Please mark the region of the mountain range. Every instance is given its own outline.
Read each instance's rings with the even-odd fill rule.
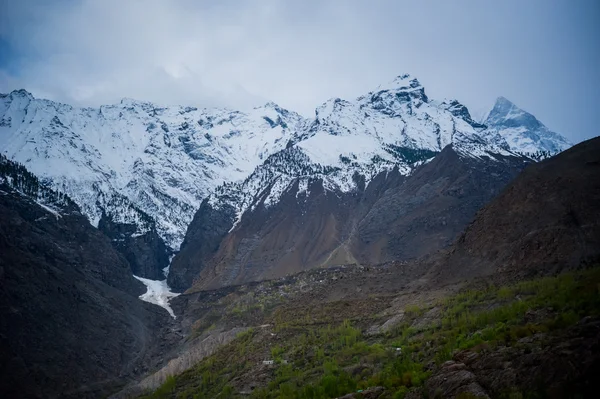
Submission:
[[[178,251],[197,209],[225,210],[227,220],[213,232],[220,239],[259,205],[265,208],[274,206],[294,188],[296,197],[307,199],[318,186],[326,193],[346,194],[364,190],[379,175],[392,172],[404,178],[451,144],[458,155],[475,160],[525,156],[530,158],[553,154],[571,145],[564,137],[550,131],[534,117],[503,98],[499,99],[484,121],[473,121],[467,108],[455,100],[439,102],[429,99],[418,80],[405,74],[352,101],[335,98],[318,107],[313,118],[306,118],[271,103],[244,112],[225,109],[200,109],[189,106],[167,107],[125,98],[119,104],[90,108],[80,108],[35,98],[23,89],[0,96],[0,149],[5,156],[21,163],[42,180],[74,200],[93,225],[99,227],[128,259],[136,275],[160,280],[173,253]],[[170,283],[180,289],[190,287],[190,277],[179,283],[174,273]],[[209,238],[205,245],[216,246]]]
[[[36,98],[23,89],[0,97],[0,396],[43,398],[224,397],[341,397],[352,392],[364,398],[413,397],[520,397],[541,392],[552,397],[582,397],[596,386],[592,377],[600,370],[597,287],[600,276],[593,267],[600,258],[598,138],[574,145],[502,96],[480,121],[472,117],[467,107],[456,100],[431,100],[417,78],[403,74],[354,100],[334,98],[317,107],[310,119],[271,103],[245,111],[159,105],[127,99],[113,105],[85,109]]]

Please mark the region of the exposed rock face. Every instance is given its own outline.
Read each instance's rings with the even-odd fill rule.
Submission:
[[[445,108],[455,116],[461,118],[472,126],[477,129],[485,129],[487,126],[472,119],[472,117],[469,111],[466,106],[454,99],[449,101],[442,104]]]
[[[269,208],[262,206],[266,194],[261,196],[254,211],[245,213],[233,230],[223,238],[217,248],[202,265],[192,256],[188,256],[187,246],[183,248],[173,264],[175,270],[178,258],[185,256],[198,275],[193,286],[197,289],[216,288],[229,285],[280,277],[312,268],[357,263],[350,247],[350,241],[356,224],[382,192],[389,187],[400,184],[404,179],[395,171],[379,175],[366,187],[359,183],[360,191],[348,193],[327,191],[319,179],[310,180],[306,192],[296,195],[298,182],[273,206]],[[190,226],[189,235],[194,227]]]
[[[164,280],[164,274],[163,270],[169,265],[169,250],[154,228],[140,235],[136,234],[137,226],[133,224],[115,223],[104,215],[99,222],[98,229],[107,235],[110,239],[115,249],[125,256],[131,268],[132,273],[137,276],[157,280]]]
[[[474,373],[468,370],[465,364],[453,361],[447,361],[441,367],[437,374],[430,378],[427,383],[431,397],[438,398],[454,398],[467,394],[477,398],[490,399],[484,389],[480,386]]]
[[[555,157],[530,166],[494,200],[480,211],[442,263],[437,278],[441,281],[505,272],[515,275],[534,275],[540,273],[553,273],[568,268],[578,267],[582,261],[597,259],[600,254],[600,175],[600,137],[579,144]]]
[[[161,352],[156,342],[162,334],[159,325],[168,326],[171,318],[163,309],[144,303],[136,297],[145,291],[143,285],[133,278],[127,261],[112,248],[109,240],[76,211],[59,213],[50,211],[5,184],[0,184],[0,341],[0,396],[6,398],[77,398],[105,396],[126,381],[142,372],[145,367],[153,367],[153,355]]]
[[[181,246],[181,251],[175,258],[169,271],[168,280],[169,286],[174,290],[178,290],[183,291],[191,286],[195,277],[203,270],[207,262],[214,254],[218,250],[220,242],[227,234],[229,230],[233,225],[235,218],[235,210],[229,207],[224,207],[220,209],[215,209],[209,204],[207,200],[204,200],[201,205],[192,222],[188,228],[186,236]]]
[[[461,156],[449,145],[430,162],[417,169],[403,184],[384,192],[357,226],[356,239],[353,244],[354,253],[360,261],[369,264],[384,262],[394,260],[405,260],[420,257],[452,244],[481,207],[491,199],[523,169],[529,162],[523,158],[499,156],[495,159],[491,159]]]
[[[518,156],[475,157],[462,154],[448,146],[430,162],[417,168],[413,174],[405,177],[396,169],[378,174],[366,185],[362,176],[355,175],[356,190],[348,192],[327,189],[322,179],[309,179],[304,190],[299,190],[300,178],[293,182],[276,203],[269,206],[264,205],[274,187],[268,187],[256,197],[254,202],[234,226],[233,213],[224,207],[225,217],[213,209],[210,202],[206,201],[190,227],[181,252],[176,256],[171,269],[170,285],[182,289],[194,279],[194,289],[212,289],[234,284],[280,277],[312,268],[351,264],[372,264],[416,258],[451,244],[479,209],[505,186],[530,161]]]

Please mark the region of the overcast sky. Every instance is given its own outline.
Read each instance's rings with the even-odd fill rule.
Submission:
[[[0,93],[23,87],[37,96],[79,105],[96,105],[116,102],[123,97],[185,105],[247,107],[270,100],[310,117],[317,105],[332,97],[354,98],[405,72],[420,79],[430,97],[437,99],[456,98],[476,112],[489,108],[500,94],[538,117],[547,126],[576,142],[598,135],[597,121],[600,102],[600,1],[596,0],[421,0],[405,1],[301,0],[295,1],[273,0],[0,0]]]

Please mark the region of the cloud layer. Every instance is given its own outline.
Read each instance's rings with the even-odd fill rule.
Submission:
[[[317,105],[331,97],[355,97],[405,71],[418,77],[434,98],[456,97],[476,111],[491,105],[500,94],[536,115],[550,127],[577,141],[597,134],[594,115],[600,91],[600,5],[594,0],[573,2],[544,0],[488,2],[462,0],[452,1],[369,1],[337,0],[327,1],[239,0],[205,1],[183,0],[57,0],[0,0],[0,93],[23,86],[38,96],[81,105],[98,105],[129,97],[171,104],[187,104],[243,108],[271,100],[309,116]]]

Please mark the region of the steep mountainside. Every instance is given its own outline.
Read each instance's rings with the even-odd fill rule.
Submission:
[[[163,107],[150,103],[124,99],[120,104],[90,108],[76,108],[46,100],[34,99],[27,91],[21,90],[0,96],[0,146],[4,154],[22,163],[35,174],[50,181],[76,201],[93,224],[97,226],[104,213],[115,223],[136,224],[136,235],[149,231],[146,215],[154,219],[159,234],[171,248],[177,249],[194,212],[211,189],[224,182],[244,178],[264,159],[272,152],[285,147],[302,118],[271,103],[246,113],[223,109],[199,109],[192,107]]]
[[[189,291],[175,298],[172,304],[181,321],[189,345],[163,367],[134,387],[141,398],[174,398],[185,396],[213,397],[225,392],[232,397],[363,398],[493,398],[516,397],[585,398],[597,396],[600,365],[600,298],[597,293],[600,280],[600,197],[600,137],[580,144],[555,157],[527,167],[500,195],[481,211],[440,263],[431,263],[428,259],[412,262],[390,262],[377,267],[348,265],[312,270],[273,280],[248,283],[211,290]],[[484,192],[492,186],[480,175],[494,175],[506,168],[497,166],[521,157],[496,157],[489,164],[467,162],[452,146],[405,178],[397,173],[395,183],[383,186],[380,175],[370,183],[383,189],[381,214],[387,208],[392,215],[411,203],[406,199],[438,190],[440,201],[453,204],[452,197],[459,194],[466,203],[475,199],[455,188],[470,187],[464,180],[480,181]],[[251,212],[240,219],[232,235],[254,217]],[[421,179],[433,182],[413,191]],[[289,200],[286,191],[277,206]],[[264,218],[263,223],[274,225],[276,221]],[[425,214],[415,207],[409,213]],[[301,226],[291,227],[302,236]],[[399,206],[392,203],[392,197],[398,197]],[[458,180],[451,182],[456,167]],[[235,340],[222,338],[237,333]],[[218,340],[223,344],[217,349],[213,343]],[[328,210],[335,216],[341,210]]]
[[[173,287],[187,288],[195,276],[197,281],[195,288],[215,288],[233,284],[279,277],[316,267],[356,263],[349,244],[354,227],[378,197],[379,193],[389,187],[393,187],[403,182],[403,177],[395,170],[388,174],[383,173],[374,178],[367,188],[359,182],[360,188],[351,192],[330,191],[325,188],[321,179],[308,179],[306,191],[297,195],[299,182],[295,181],[276,203],[269,207],[265,207],[263,199],[258,201],[253,211],[247,211],[228,235],[227,230],[234,221],[233,214],[226,220],[219,241],[213,241],[212,252],[198,247],[193,242],[203,242],[204,220],[211,220],[206,216],[216,212],[210,207],[201,208],[190,228],[190,236],[186,238],[180,254],[176,256],[169,279]]]
[[[579,144],[554,157],[530,166],[493,201],[482,209],[442,262],[436,278],[440,281],[447,281],[457,278],[471,278],[476,275],[488,275],[500,273],[519,276],[555,272],[580,266],[581,262],[598,260],[600,249],[600,137]]]
[[[403,75],[352,101],[332,99],[316,109],[314,118],[307,120],[272,103],[244,112],[225,109],[199,109],[189,106],[163,106],[124,98],[119,104],[90,108],[77,108],[47,100],[37,99],[23,89],[0,95],[0,146],[3,154],[24,164],[35,174],[50,181],[77,202],[95,226],[105,213],[113,223],[135,224],[138,235],[151,229],[147,216],[155,220],[158,233],[172,249],[177,249],[188,225],[203,199],[219,185],[244,179],[270,155],[294,144],[315,163],[372,176],[398,162],[398,148],[421,149],[437,152],[455,140],[455,135],[476,133],[502,148],[522,153],[555,152],[570,146],[566,139],[548,130],[534,117],[501,97],[483,125],[474,120],[466,107],[455,100],[439,103],[429,99],[418,80],[408,75]],[[348,180],[347,173],[338,173],[337,180]]]
[[[451,244],[477,211],[530,162],[527,158],[512,156],[498,156],[494,158],[482,158],[461,156],[449,145],[431,161],[419,167],[407,177],[402,175],[397,169],[379,174],[366,185],[358,180],[356,189],[349,192],[327,190],[321,179],[309,179],[305,193],[298,190],[301,179],[297,179],[275,204],[267,207],[264,202],[265,193],[228,233],[228,227],[233,226],[235,214],[224,210],[216,211],[207,204],[203,205],[192,223],[181,251],[174,260],[169,278],[172,287],[185,288],[186,279],[196,277],[195,289],[217,288],[222,286],[283,276],[316,267],[327,267],[346,264],[371,265],[390,261],[416,258]],[[209,226],[223,226],[218,236]],[[220,218],[210,217],[216,214],[225,216]],[[187,243],[205,243],[200,246]]]
[[[404,184],[384,192],[357,226],[353,244],[353,251],[361,263],[368,264],[416,258],[420,257],[452,244],[479,209],[493,198],[531,161],[524,157],[520,157],[491,154],[487,157],[466,156],[449,145],[430,162],[422,166],[407,178]]]
[[[168,107],[126,99],[117,104],[95,108],[76,108],[46,100],[34,99],[30,93],[21,90],[0,96],[0,147],[4,155],[23,163],[46,183],[70,196],[92,223],[110,237],[115,248],[127,258],[137,276],[160,279],[172,253],[178,250],[195,212],[201,208],[202,218],[210,208],[210,217],[224,220],[217,226],[213,222],[207,237],[198,235],[196,226],[188,231],[187,251],[200,251],[201,264],[215,252],[222,238],[259,205],[268,210],[294,189],[297,197],[310,198],[309,186],[320,185],[324,192],[344,197],[360,197],[376,176],[395,170],[401,176],[407,176],[450,144],[456,152],[468,158],[509,157],[518,153],[539,159],[570,145],[563,137],[549,131],[534,117],[501,97],[484,124],[474,120],[465,106],[455,100],[440,102],[430,99],[419,81],[409,75],[401,75],[354,100],[332,99],[317,108],[313,119],[305,119],[272,103],[245,112],[222,109],[201,109],[177,106]],[[177,261],[170,282],[180,289],[189,286],[202,267]],[[355,225],[341,228],[339,239],[347,246],[348,229],[355,230]],[[352,258],[343,255],[334,262]]]
[[[152,365],[170,341],[166,340],[162,349],[156,343],[170,323],[170,318],[166,311],[140,301],[137,296],[145,291],[143,285],[133,278],[127,261],[112,248],[109,239],[92,226],[67,196],[47,188],[21,166],[0,158],[0,354],[0,396],[6,398],[68,398],[97,397],[108,394],[125,381],[134,377]]]
[[[284,149],[270,156],[244,181],[220,186],[203,204],[190,226],[181,251],[174,259],[168,279],[170,286],[180,290],[188,288],[197,276],[198,287],[213,287],[276,276],[313,267],[350,263],[387,261],[395,256],[405,259],[420,255],[433,248],[437,249],[451,242],[476,211],[519,171],[527,160],[508,149],[507,143],[493,144],[483,139],[465,107],[455,102],[439,104],[429,100],[419,82],[406,74],[351,103],[337,98],[316,109],[316,119]],[[392,198],[399,192],[391,189],[449,145],[454,157],[444,155],[400,190],[406,190],[405,200],[395,201],[396,207],[386,210],[383,204],[369,216],[377,220],[377,212],[405,212],[405,219],[392,226],[398,219],[387,218],[374,225],[360,222],[387,188]],[[416,207],[427,213],[437,213],[440,222],[430,220],[428,227],[419,226],[417,214],[410,215],[405,211],[417,201],[425,203]],[[433,242],[417,246],[411,244],[435,237]],[[429,235],[417,234],[417,230],[429,229]],[[447,197],[443,188],[457,190]],[[408,237],[403,227],[415,228]],[[447,216],[446,225],[443,219],[446,212],[456,212]],[[458,201],[461,195],[473,201]],[[438,168],[434,166],[448,161],[448,165]],[[453,194],[457,200],[447,201]],[[390,239],[380,237],[385,232]]]
[[[65,212],[80,212],[80,208],[64,193],[52,189],[49,184],[43,182],[36,176],[27,170],[24,166],[5,157],[4,155],[0,154],[0,183],[36,202],[40,206],[47,210],[48,212],[56,214],[60,211]]]

